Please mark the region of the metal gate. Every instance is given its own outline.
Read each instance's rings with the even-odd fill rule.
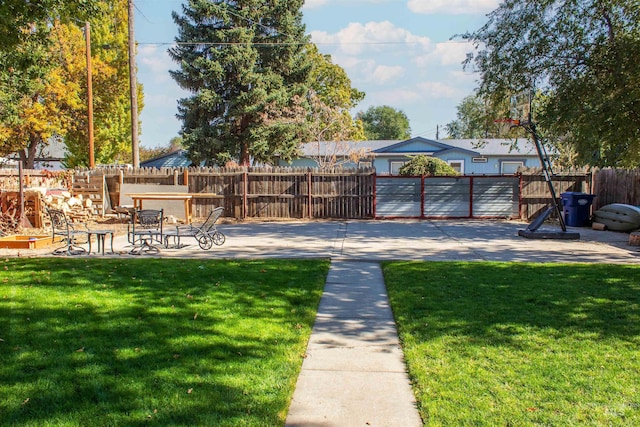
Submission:
[[[376,218],[519,218],[520,202],[520,176],[469,176],[447,177],[410,177],[391,176],[376,178],[376,195],[375,214]]]

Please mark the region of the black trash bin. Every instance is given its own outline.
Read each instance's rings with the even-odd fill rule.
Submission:
[[[563,206],[563,211],[565,224],[569,226],[579,227],[588,226],[590,217],[590,209],[594,196],[596,195],[579,192],[566,192],[561,194],[561,198]]]

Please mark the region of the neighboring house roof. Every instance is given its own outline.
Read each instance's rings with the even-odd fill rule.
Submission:
[[[182,149],[164,154],[160,156],[140,162],[140,167],[170,168],[173,167],[178,168],[183,167],[187,167],[191,166],[191,160],[188,159],[186,150]]]
[[[67,149],[63,139],[58,136],[52,136],[49,140],[47,145],[42,145],[38,146],[34,163],[37,169],[60,169],[67,153]],[[15,152],[7,156],[7,159],[16,162],[20,160],[20,156],[19,152]]]
[[[347,156],[356,150],[362,150],[375,156],[382,156],[428,154],[438,155],[453,151],[460,151],[475,156],[529,156],[536,155],[535,146],[528,140],[522,138],[517,140],[507,139],[468,139],[434,140],[418,137],[405,140],[346,141],[319,141],[302,144],[299,156],[305,158],[330,155]],[[186,150],[181,149],[141,162],[139,166],[160,168],[171,167],[190,167],[192,162],[188,159]]]
[[[316,141],[303,144],[300,148],[300,153],[301,157],[323,156],[332,154],[341,155],[345,155],[354,150],[363,149],[367,152],[374,152],[382,148],[398,143],[400,141],[394,140],[380,140],[376,141]]]
[[[460,139],[442,140],[443,143],[463,149],[476,152],[482,155],[503,156],[534,155],[538,155],[534,145],[530,140],[523,138],[516,139]]]
[[[472,155],[483,156],[509,156],[536,155],[535,146],[528,140],[521,138],[517,140],[507,139],[470,139],[432,140],[420,137],[415,137],[407,140],[352,141],[322,141],[303,144],[301,148],[301,157],[308,157],[331,154],[340,155],[346,155],[355,149],[363,149],[367,152],[371,152],[378,156],[400,154],[404,155],[421,154],[442,154],[452,151],[462,151]]]

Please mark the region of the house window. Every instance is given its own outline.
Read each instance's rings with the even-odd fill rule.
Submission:
[[[391,161],[390,164],[390,174],[393,175],[398,175],[399,173],[400,168],[407,162],[405,161]]]
[[[464,173],[464,160],[448,160],[447,162],[457,173],[462,174]]]
[[[485,157],[473,157],[472,160],[473,163],[488,163],[488,159]]]
[[[524,162],[522,161],[504,161],[502,162],[501,163],[501,174],[513,174],[517,173],[518,168],[524,166]]]
[[[371,168],[372,166],[372,162],[366,161],[362,161],[358,162],[358,167],[361,168]]]

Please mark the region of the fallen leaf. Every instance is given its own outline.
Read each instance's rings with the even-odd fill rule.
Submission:
[[[195,313],[193,319],[196,320],[198,316],[198,313]]]
[[[193,390],[193,388],[189,388],[187,392],[189,394],[191,394]]]
[[[30,398],[26,398],[22,403],[22,405],[23,405],[27,404],[30,400]]]
[[[76,352],[83,352],[84,351],[84,347],[81,348],[76,350]]]

